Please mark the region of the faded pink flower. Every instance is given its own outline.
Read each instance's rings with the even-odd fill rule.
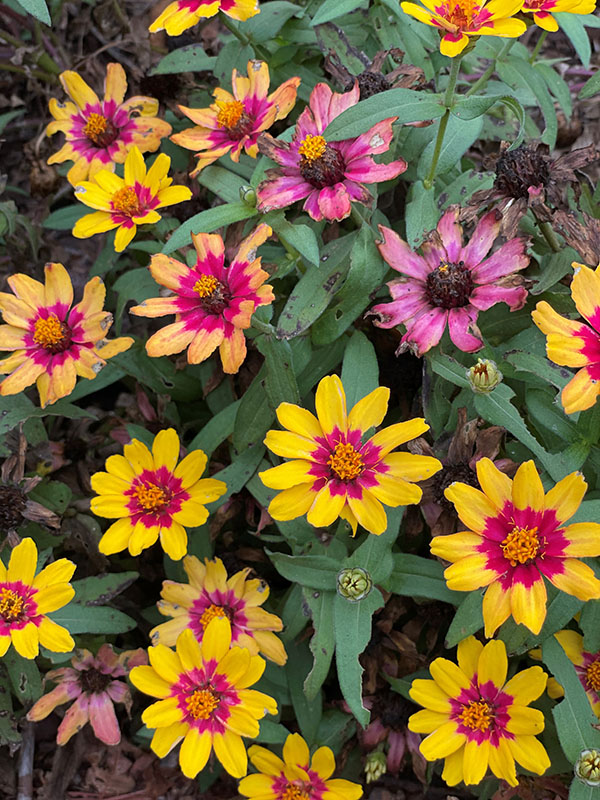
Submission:
[[[527,242],[520,238],[512,238],[486,259],[499,233],[502,214],[495,209],[481,218],[467,244],[463,246],[462,228],[458,223],[460,208],[454,205],[447,210],[421,247],[422,256],[416,253],[391,229],[379,225],[383,241],[378,247],[385,261],[403,276],[387,284],[394,302],[375,306],[369,313],[378,316],[375,325],[388,329],[403,324],[407,328],[397,353],[409,349],[419,357],[438,343],[447,327],[453,343],[463,352],[473,352],[484,346],[477,323],[478,312],[487,310],[499,302],[507,303],[511,311],[520,309],[525,303],[527,296],[523,278],[515,273],[528,265],[530,259],[525,253]]]
[[[397,118],[392,117],[378,123],[365,133],[355,138],[334,142],[327,142],[323,134],[329,123],[344,111],[358,103],[360,95],[359,84],[355,81],[354,88],[343,94],[334,93],[325,83],[317,84],[310,95],[309,104],[299,117],[291,143],[278,140],[265,133],[258,138],[259,151],[281,165],[281,169],[266,170],[267,179],[260,183],[257,190],[258,207],[261,212],[287,207],[292,203],[306,198],[303,208],[315,220],[340,221],[350,215],[352,200],[369,207],[373,203],[373,197],[363,184],[381,182],[395,178],[408,168],[403,158],[386,164],[376,164],[371,155],[387,152],[393,135],[392,124]]]
[[[95,658],[89,650],[79,650],[71,661],[72,667],[61,668],[47,672],[46,679],[58,683],[56,687],[38,700],[27,714],[27,720],[38,721],[46,718],[59,705],[75,700],[60,723],[57,734],[57,744],[62,746],[89,721],[97,738],[109,746],[120,743],[121,734],[113,703],[123,703],[129,713],[132,701],[129,689],[125,682],[118,679],[126,677],[132,667],[147,663],[147,655],[143,649],[125,651],[117,655],[110,644],[102,644]]]

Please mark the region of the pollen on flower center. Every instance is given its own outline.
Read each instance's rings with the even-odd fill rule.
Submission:
[[[215,277],[203,274],[202,274],[199,279],[194,285],[193,291],[197,293],[200,298],[205,298],[213,294],[220,284]]]
[[[310,794],[304,791],[303,788],[295,784],[288,783],[283,791],[279,795],[280,800],[310,800]]]
[[[0,588],[0,615],[6,623],[12,623],[21,619],[24,613],[24,607],[25,601],[23,597],[13,590],[6,587]]]
[[[302,177],[309,183],[319,189],[333,185],[344,180],[344,161],[340,152],[334,147],[328,145],[324,137],[308,134],[302,141],[298,150],[298,155],[300,156],[299,167]]]
[[[219,109],[217,116],[217,122],[218,126],[227,130],[230,136],[240,139],[253,132],[253,121],[245,111],[243,102],[238,100],[231,101],[217,101],[216,104]]]
[[[142,507],[148,511],[155,511],[159,510],[167,503],[169,499],[165,490],[152,483],[140,484],[134,489],[134,495]]]
[[[71,331],[69,327],[65,322],[61,322],[55,314],[51,314],[46,318],[40,317],[35,323],[33,337],[35,343],[54,354],[65,351],[71,345]]]
[[[449,0],[448,7],[448,21],[459,30],[468,29],[471,25],[474,17],[479,11],[479,4],[473,0]]]
[[[187,711],[195,720],[200,719],[205,720],[209,718],[214,710],[218,707],[220,701],[219,697],[212,688],[208,687],[209,688],[197,689],[187,698]]]
[[[595,691],[600,691],[600,659],[597,659],[589,665],[586,670],[586,679],[587,687]]]
[[[83,129],[83,134],[93,143],[101,147],[106,147],[111,144],[117,138],[119,131],[113,123],[102,115],[95,113],[91,113],[88,118],[87,122]]]
[[[467,705],[464,706],[459,718],[463,725],[473,730],[487,731],[490,726],[494,718],[493,711],[486,701],[480,700],[478,701],[472,701]]]
[[[214,618],[220,617],[219,618],[229,617],[223,607],[213,604],[211,604],[208,608],[207,607],[200,618],[200,623],[204,629]]]
[[[470,269],[461,260],[457,263],[443,263],[437,268],[428,274],[426,284],[427,295],[432,305],[446,309],[462,307],[468,304],[473,287],[473,282]]]
[[[111,203],[114,211],[120,212],[128,216],[137,216],[140,212],[140,208],[138,196],[133,188],[128,186],[124,186],[113,194]]]
[[[327,463],[337,479],[344,481],[351,481],[357,478],[361,474],[364,469],[364,465],[361,454],[350,444],[338,443],[334,451],[330,456]]]
[[[327,145],[325,138],[319,135],[315,136],[315,135],[308,134],[303,140],[297,152],[305,159],[310,162],[312,162],[322,157],[326,153]]]
[[[540,544],[537,532],[537,527],[531,528],[520,528],[515,526],[505,539],[501,543],[501,547],[505,558],[510,561],[512,567],[518,564],[527,564],[534,560],[538,555]]]

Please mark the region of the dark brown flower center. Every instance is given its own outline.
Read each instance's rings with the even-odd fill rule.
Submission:
[[[227,286],[219,281],[213,276],[201,274],[193,288],[200,298],[200,305],[206,313],[216,315],[221,314],[228,306],[231,300],[231,294]]]
[[[450,511],[454,511],[454,506],[445,496],[444,492],[453,482],[461,482],[476,488],[480,488],[475,472],[469,467],[468,463],[455,464],[445,465],[443,470],[435,475],[433,479],[433,490],[434,502],[445,509]]]
[[[359,85],[360,95],[360,99],[363,100],[387,90],[391,88],[391,85],[385,76],[378,72],[372,72],[365,70],[356,77]]]
[[[300,158],[299,168],[302,176],[308,183],[319,189],[336,184],[344,179],[344,159],[337,149],[329,145],[323,137],[309,134],[303,140],[298,151]]]
[[[80,672],[79,680],[80,685],[84,693],[100,693],[104,692],[113,679],[110,675],[103,674],[98,670],[94,668],[91,668]]]
[[[83,130],[84,135],[94,144],[100,147],[107,147],[115,141],[119,134],[119,129],[109,120],[102,115],[95,113],[91,113]]]
[[[529,197],[528,191],[529,187],[546,186],[550,178],[550,159],[538,150],[535,145],[524,144],[512,151],[506,150],[499,158],[496,167],[496,175],[494,186],[504,196],[516,199]]]
[[[22,513],[25,509],[26,503],[25,493],[17,486],[5,485],[0,485],[0,531],[7,532],[16,528],[22,523],[23,519]]]
[[[437,268],[428,274],[426,284],[428,297],[432,305],[446,309],[458,308],[467,305],[473,288],[473,282],[470,269],[461,261],[457,263],[443,263]]]

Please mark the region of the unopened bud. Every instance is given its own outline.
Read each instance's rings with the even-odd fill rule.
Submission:
[[[360,567],[343,569],[337,576],[337,592],[343,597],[353,602],[357,602],[363,599],[368,595],[372,588],[373,584],[370,574],[364,569]]]
[[[240,187],[239,192],[240,197],[241,201],[250,207],[256,207],[257,199],[256,193],[255,189],[248,185],[245,184]]]
[[[575,776],[580,779],[583,783],[593,787],[600,786],[600,751],[591,749],[582,751],[578,760],[575,765],[574,770]]]
[[[369,753],[366,758],[365,768],[366,782],[369,783],[376,781],[387,772],[387,761],[385,753],[379,750],[376,750]]]
[[[494,361],[486,359],[478,359],[477,363],[465,372],[472,389],[475,393],[486,394],[491,392],[498,384],[502,382],[503,376]]]

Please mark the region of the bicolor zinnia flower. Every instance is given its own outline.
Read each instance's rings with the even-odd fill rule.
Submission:
[[[98,97],[77,72],[65,71],[59,76],[62,86],[73,102],[60,103],[55,97],[49,100],[49,109],[54,119],[46,128],[46,133],[49,137],[58,131],[65,133],[66,142],[60,150],[48,159],[48,165],[70,161],[74,162],[66,176],[73,186],[93,176],[102,169],[114,171],[116,163],[123,163],[130,148],[135,145],[143,152],[153,152],[157,150],[163,137],[168,136],[172,129],[168,123],[156,117],[159,106],[158,100],[143,96],[135,96],[124,101],[127,84],[126,76],[122,66],[116,62],[107,65],[107,71],[104,87],[104,100],[100,101]]]
[[[261,653],[279,665],[286,664],[287,656],[284,646],[273,631],[281,631],[283,627],[281,619],[259,607],[266,601],[269,595],[269,587],[259,579],[247,579],[250,567],[239,571],[229,578],[225,567],[219,558],[202,563],[197,557],[187,555],[182,563],[190,584],[164,581],[158,608],[160,614],[174,618],[155,627],[150,633],[153,644],[175,645],[178,636],[185,629],[189,628],[201,644],[207,626],[214,617],[226,617],[231,623],[232,645],[247,648],[253,656]]]
[[[252,59],[247,65],[247,77],[241,76],[235,68],[232,74],[232,94],[219,87],[214,90],[215,102],[209,108],[197,109],[179,106],[182,113],[195,123],[195,127],[186,129],[172,136],[171,140],[186,149],[200,151],[195,154],[198,158],[196,167],[190,176],[195,176],[205,167],[230,151],[232,161],[237,162],[243,149],[252,158],[257,158],[258,150],[257,139],[260,133],[270,128],[274,122],[285,118],[295,105],[297,89],[300,83],[300,77],[294,77],[286,81],[275,91],[268,95],[270,77],[267,63]]]
[[[175,652],[161,644],[147,649],[151,666],[136,666],[130,673],[131,682],[141,691],[160,700],[143,711],[142,720],[148,728],[156,728],[150,747],[162,759],[180,742],[179,764],[185,776],[192,779],[204,768],[212,751],[228,773],[239,779],[247,773],[247,753],[241,736],[255,738],[260,734],[258,721],[267,714],[277,714],[277,705],[274,699],[264,693],[248,688],[257,682],[263,674],[266,662],[259,656],[253,655],[245,648],[231,647],[231,627],[227,618],[214,618],[207,626],[200,645],[191,630],[184,630],[178,638]]]
[[[600,718],[600,652],[592,653],[584,649],[584,640],[581,634],[573,630],[561,630],[554,634],[569,659],[573,664],[577,675],[586,693],[591,706],[596,716]],[[555,678],[549,677],[547,687],[548,695],[554,699],[564,697],[564,689]],[[541,650],[530,651],[531,656],[537,659],[541,659]]]
[[[251,762],[259,772],[241,779],[238,789],[241,795],[254,800],[325,800],[359,800],[363,793],[361,785],[342,779],[331,779],[336,767],[333,751],[329,747],[323,746],[318,748],[311,757],[307,743],[298,733],[288,735],[283,746],[283,760],[266,748],[256,745],[250,747],[248,753]]]
[[[188,363],[195,364],[205,361],[218,346],[224,372],[231,374],[237,373],[246,356],[246,344],[244,329],[250,327],[252,315],[258,306],[271,304],[274,299],[272,287],[264,282],[269,276],[261,267],[261,259],[256,257],[256,250],[271,234],[271,227],[261,223],[241,244],[230,265],[226,267],[224,242],[219,235],[200,233],[191,236],[198,256],[193,268],[163,254],[153,256],[149,267],[154,280],[174,293],[170,296],[149,299],[131,309],[131,313],[149,318],[175,314],[176,320],[152,335],[145,344],[148,354],[153,357],[178,353],[187,348]]]
[[[36,722],[45,719],[59,706],[74,700],[58,727],[56,742],[60,747],[64,745],[90,721],[95,736],[107,745],[117,745],[121,739],[121,733],[115,712],[114,703],[124,703],[128,714],[132,705],[131,693],[126,683],[121,679],[126,677],[132,667],[147,663],[146,653],[143,649],[131,650],[117,654],[111,644],[103,644],[95,657],[90,651],[84,649],[77,652],[71,661],[71,666],[49,671],[44,678],[55,683],[56,687],[37,701],[27,714],[27,719]]]
[[[171,185],[173,179],[167,176],[172,159],[161,152],[148,171],[139,149],[135,146],[129,150],[125,161],[124,179],[107,170],[102,170],[94,175],[92,180],[80,183],[75,190],[75,198],[97,211],[78,220],[72,232],[76,238],[85,238],[117,228],[114,245],[116,252],[122,252],[136,235],[137,225],[157,223],[161,218],[156,209],[176,204],[191,199],[192,193],[188,187]]]
[[[226,484],[218,479],[201,478],[208,459],[202,450],[193,450],[178,464],[181,441],[173,428],[158,432],[154,440],[151,451],[141,441],[134,439],[123,447],[123,455],[112,455],[105,461],[106,471],[95,473],[91,479],[92,489],[99,495],[91,500],[91,509],[98,517],[119,518],[105,532],[98,545],[100,552],[108,555],[128,549],[131,555],[136,556],[143,550],[152,546],[159,538],[163,550],[174,560],[180,560],[187,552],[187,534],[184,526],[201,526],[210,514],[204,505],[221,497],[226,491]]]
[[[38,654],[40,645],[53,652],[66,653],[74,649],[75,644],[69,632],[45,615],[63,607],[73,598],[75,591],[69,582],[75,570],[75,564],[63,557],[45,567],[36,575],[38,552],[35,542],[30,538],[25,538],[12,550],[7,568],[0,560],[0,656],[4,656],[12,643],[18,654],[27,659],[34,659]]]
[[[429,735],[421,742],[421,752],[428,761],[445,758],[442,778],[451,787],[463,781],[467,785],[480,784],[489,767],[494,775],[512,786],[518,785],[515,761],[525,769],[541,776],[550,766],[548,754],[536,737],[545,727],[543,711],[527,707],[542,694],[546,686],[547,676],[540,666],[533,666],[516,674],[506,683],[508,663],[505,644],[501,641],[490,641],[484,646],[471,635],[458,645],[458,665],[444,658],[436,658],[429,667],[433,680],[417,679],[412,682],[410,697],[425,708],[409,718],[409,730]]]
[[[600,582],[590,567],[578,559],[600,554],[600,524],[592,522],[563,524],[576,513],[588,486],[580,473],[574,472],[559,482],[546,494],[533,461],[522,463],[513,480],[496,468],[491,459],[483,458],[476,464],[477,478],[483,491],[461,482],[454,482],[445,492],[445,497],[454,504],[458,515],[467,530],[449,535],[435,537],[431,543],[431,553],[451,563],[444,574],[449,588],[459,591],[470,591],[487,586],[483,600],[485,635],[489,638],[511,615],[517,624],[523,624],[535,634],[539,633],[546,617],[547,594],[544,577],[560,590],[584,601],[600,598]]]
[[[267,179],[260,183],[257,190],[258,208],[263,212],[286,207],[296,201],[305,199],[303,208],[315,220],[342,220],[350,215],[352,200],[367,206],[372,206],[373,197],[363,184],[377,183],[395,178],[408,168],[403,158],[386,164],[376,164],[371,155],[387,152],[393,136],[392,125],[396,117],[383,120],[358,137],[328,143],[323,134],[328,125],[344,111],[358,103],[360,98],[359,85],[356,81],[352,90],[343,94],[334,93],[325,83],[318,83],[310,94],[309,104],[299,116],[291,143],[275,139],[268,134],[262,134],[258,141],[259,150],[280,165],[281,169],[266,170]]]
[[[477,0],[442,0],[438,4],[433,0],[422,0],[423,6],[410,2],[401,2],[402,11],[426,24],[438,28],[441,36],[440,50],[442,54],[451,57],[461,54],[469,42],[469,37],[477,37],[481,35],[489,35],[512,38],[518,37],[527,30],[525,22],[512,18],[522,8],[523,0],[494,0],[477,2]]]
[[[334,375],[324,377],[318,385],[315,398],[316,416],[307,410],[288,403],[281,403],[276,410],[278,421],[287,430],[266,432],[265,444],[276,455],[292,460],[260,473],[261,481],[270,488],[282,491],[273,498],[267,510],[275,520],[290,520],[306,514],[309,523],[317,527],[327,527],[340,517],[349,522],[355,535],[358,523],[369,532],[379,535],[387,529],[387,518],[384,505],[391,507],[419,503],[423,491],[412,482],[426,479],[443,467],[436,458],[391,451],[428,430],[429,426],[422,417],[388,426],[364,441],[367,431],[380,425],[387,411],[390,389],[380,386],[358,402],[347,413],[345,392],[340,377]]]
[[[596,0],[525,0],[521,9],[522,13],[533,14],[534,22],[541,28],[552,33],[559,30],[558,23],[553,14],[559,12],[571,13],[581,15],[592,14],[596,8]]]
[[[0,310],[6,324],[0,326],[0,351],[15,351],[0,363],[0,374],[7,374],[0,384],[0,396],[17,394],[36,382],[42,408],[73,392],[78,375],[92,381],[108,359],[128,349],[134,341],[131,337],[122,337],[109,341],[105,339],[112,324],[112,314],[103,310],[106,290],[100,277],[94,277],[85,285],[82,300],[73,307],[73,287],[67,271],[61,263],[50,263],[45,266],[45,284],[23,274],[12,275],[7,280],[14,294],[0,293]]]
[[[194,26],[202,19],[215,16],[219,11],[236,20],[243,21],[259,13],[258,0],[175,0],[165,9],[149,27],[149,31],[153,33],[164,30],[171,36],[178,36],[190,27]]]
[[[447,327],[453,344],[465,352],[474,352],[482,347],[483,343],[477,323],[478,314],[500,302],[506,303],[512,311],[522,308],[527,298],[527,291],[522,285],[523,279],[514,273],[528,266],[529,258],[525,252],[527,243],[519,238],[510,239],[486,259],[499,233],[502,215],[495,209],[481,218],[467,244],[463,245],[462,228],[458,222],[460,211],[459,206],[452,206],[442,216],[437,226],[421,247],[422,255],[413,252],[404,240],[390,228],[378,226],[384,241],[377,245],[384,260],[403,276],[387,284],[394,302],[376,305],[369,313],[378,316],[375,325],[382,328],[392,328],[402,323],[406,328],[398,353],[409,349],[420,357],[438,343]]]
[[[594,270],[575,261],[572,265],[575,271],[571,286],[571,294],[578,312],[590,325],[563,317],[559,314],[545,301],[539,302],[532,314],[533,321],[547,337],[547,355],[550,360],[562,366],[580,368],[575,375],[562,390],[561,399],[565,412],[569,414],[588,409],[595,405],[597,398],[600,393],[600,266]]]

